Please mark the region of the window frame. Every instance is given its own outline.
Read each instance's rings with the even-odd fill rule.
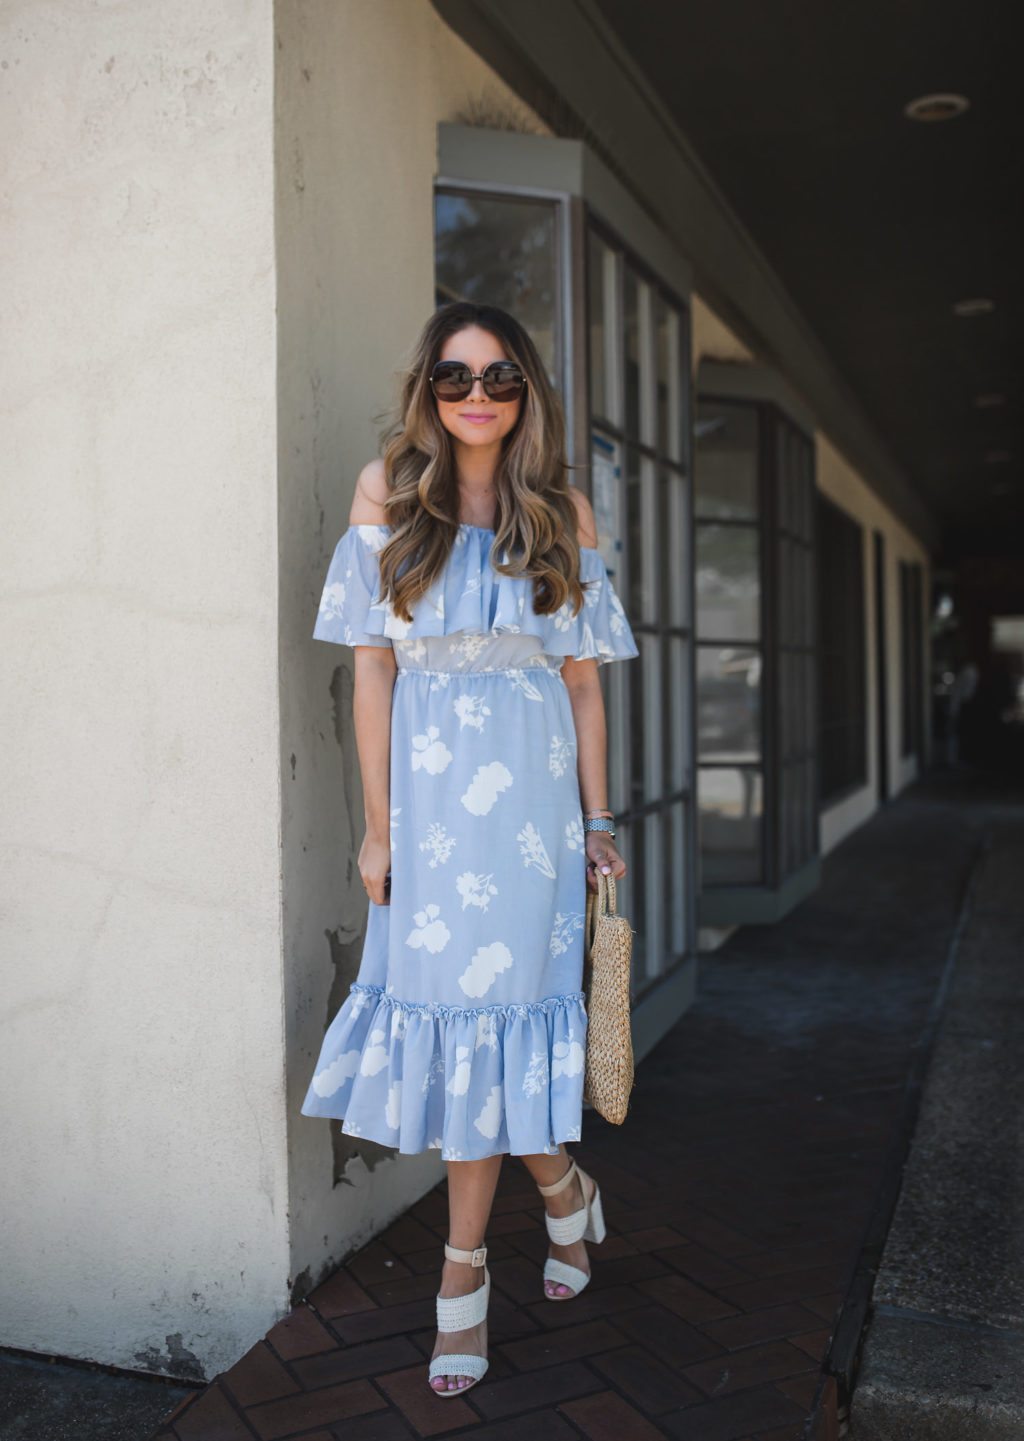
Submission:
[[[435,190],[554,202],[560,207],[562,386],[572,478],[589,496],[592,435],[598,432],[613,440],[624,463],[627,453],[621,422],[610,428],[591,425],[587,273],[589,228],[599,226],[603,242],[619,248],[645,284],[654,284],[678,312],[678,378],[679,456],[680,488],[668,489],[668,472],[654,471],[650,488],[655,496],[677,506],[686,626],[673,628],[684,636],[678,687],[684,710],[678,721],[676,773],[683,783],[666,798],[663,774],[661,794],[617,811],[633,879],[642,881],[646,898],[660,894],[662,947],[659,964],[638,979],[633,1015],[634,1051],[642,1056],[693,998],[695,984],[697,928],[696,895],[697,874],[694,769],[692,496],[684,487],[692,482],[690,338],[690,269],[668,238],[583,142],[445,124],[438,126],[438,171]],[[630,863],[629,842],[633,827],[659,836],[662,847],[681,836],[681,907],[668,897],[674,887]],[[620,721],[631,683],[624,664],[599,668],[611,724]],[[629,729],[621,724],[613,742],[629,765]],[[653,384],[654,450],[658,450],[657,338]],[[638,645],[653,628],[637,617]],[[662,659],[660,679],[672,673],[669,661]],[[669,753],[663,736],[658,749],[662,760]],[[620,572],[614,580],[625,605]],[[653,819],[658,809],[664,810],[665,822]]]
[[[818,634],[812,626],[809,641],[796,646],[781,635],[780,555],[784,536],[797,539],[782,522],[781,504],[785,461],[778,438],[783,432],[796,437],[804,452],[800,484],[811,512],[807,519],[805,586],[812,615],[816,612],[815,442],[813,421],[773,373],[756,366],[737,367],[703,362],[697,380],[696,405],[749,406],[757,416],[757,514],[755,519],[700,517],[695,480],[693,530],[701,524],[739,525],[757,530],[759,541],[760,620],[758,641],[730,642],[758,648],[762,658],[761,681],[760,758],[759,763],[705,762],[696,754],[697,769],[746,769],[761,774],[762,795],[760,879],[709,881],[702,867],[699,907],[700,922],[710,925],[770,922],[780,918],[819,883],[821,862],[818,787],[820,768],[817,733]],[[803,703],[813,709],[807,723],[807,745],[798,757],[784,758],[781,671],[783,650],[804,655],[811,682]],[[785,806],[790,805],[793,785],[803,788],[799,821],[801,842],[794,865],[789,865]],[[695,627],[695,650],[729,642],[706,641]]]

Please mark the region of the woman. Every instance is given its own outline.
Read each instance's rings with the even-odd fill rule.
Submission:
[[[404,383],[400,414],[383,458],[362,470],[346,531],[332,559],[314,635],[355,647],[354,719],[367,825],[357,863],[371,904],[359,977],[327,1032],[303,1112],[344,1119],[343,1130],[411,1153],[438,1146],[447,1164],[450,1216],[429,1385],[441,1396],[460,1394],[487,1370],[485,1232],[504,1152],[520,1155],[545,1197],[550,1245],[543,1292],[552,1301],[570,1301],[590,1280],[585,1241],[605,1234],[597,1186],[569,1160],[564,1143],[579,1140],[586,1019],[581,988],[585,886],[596,888],[595,866],[618,879],[625,874],[607,804],[605,718],[597,664],[638,653],[601,559],[590,504],[567,481],[562,414],[533,343],[514,318],[495,308],[457,303],[438,309],[424,329]]]

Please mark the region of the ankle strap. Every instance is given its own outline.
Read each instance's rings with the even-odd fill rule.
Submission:
[[[545,1196],[557,1194],[563,1190],[571,1181],[577,1170],[576,1161],[572,1160],[567,1171],[560,1180],[548,1186],[538,1186],[539,1192]]]
[[[487,1253],[486,1244],[471,1251],[458,1249],[451,1246],[446,1242],[444,1246],[444,1254],[446,1259],[457,1262],[468,1264],[475,1268],[485,1265]]]

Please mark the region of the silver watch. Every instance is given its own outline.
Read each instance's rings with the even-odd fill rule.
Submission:
[[[608,817],[596,817],[592,818],[584,818],[583,825],[584,832],[595,831],[600,831],[609,833],[610,837],[614,840],[615,834],[614,821]]]

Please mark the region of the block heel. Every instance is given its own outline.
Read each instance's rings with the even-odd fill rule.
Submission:
[[[549,1186],[537,1186],[543,1197],[558,1194],[578,1175],[584,1199],[584,1207],[566,1217],[555,1217],[545,1214],[545,1223],[549,1239],[556,1245],[569,1245],[583,1239],[598,1244],[605,1239],[606,1231],[599,1189],[592,1179],[572,1161],[568,1169],[561,1179]],[[553,1301],[566,1301],[578,1296],[590,1281],[590,1273],[548,1256],[544,1267],[543,1280],[570,1287],[574,1295],[563,1297],[551,1296],[544,1290],[545,1299]],[[586,1182],[593,1184],[593,1193],[587,1200]]]

